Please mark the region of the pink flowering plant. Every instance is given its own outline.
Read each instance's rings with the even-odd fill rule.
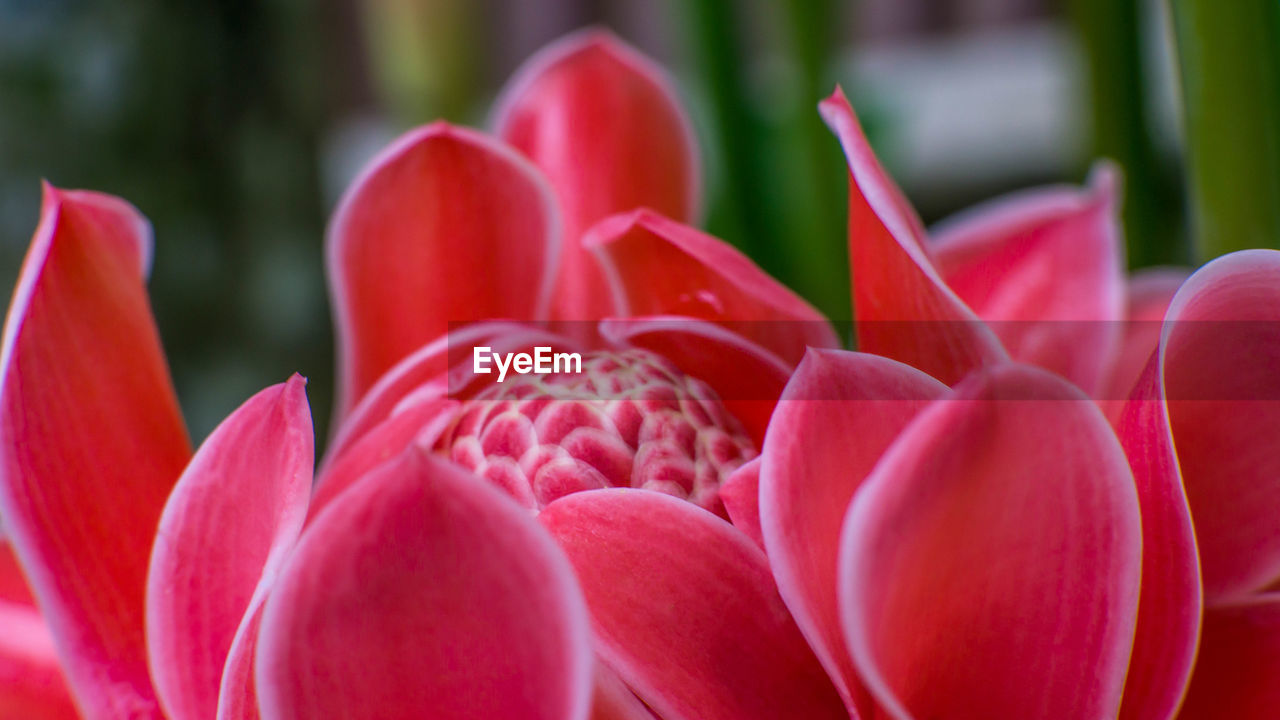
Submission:
[[[1280,252],[1257,250],[1226,255],[1193,273],[1162,269],[1124,276],[1117,173],[1100,164],[1086,186],[1030,190],[972,210],[930,232],[880,166],[840,90],[819,105],[847,158],[855,352],[842,349],[831,322],[729,245],[694,228],[701,183],[693,133],[665,73],[614,37],[596,30],[564,38],[529,61],[500,97],[489,134],[436,122],[408,133],[375,158],[347,191],[333,217],[326,246],[340,357],[336,428],[317,470],[305,381],[297,375],[250,398],[192,452],[143,287],[153,256],[148,222],[123,199],[50,187],[5,323],[0,386],[0,517],[8,550],[0,574],[0,710],[6,717],[692,719],[805,718],[1265,718],[1280,706],[1280,450]],[[546,373],[519,370],[547,350],[567,363]]]

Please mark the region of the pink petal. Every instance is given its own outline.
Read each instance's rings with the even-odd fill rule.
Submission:
[[[1127,284],[1126,321],[1122,327],[1120,345],[1100,398],[1105,401],[1123,400],[1128,398],[1158,344],[1165,313],[1175,294],[1191,272],[1182,268],[1161,268],[1141,269],[1130,277]]]
[[[9,602],[18,604],[34,606],[34,600],[32,596],[25,577],[7,540],[0,539],[0,601]]]
[[[1156,359],[1152,359],[1115,425],[1134,474],[1142,517],[1143,554],[1141,591],[1134,647],[1120,717],[1125,720],[1163,720],[1173,717],[1185,691],[1195,658],[1203,604],[1199,565],[1193,527],[1172,442]]]
[[[929,403],[948,394],[946,386],[916,370],[887,358],[859,353],[815,350],[808,354],[788,384],[774,414],[763,450],[759,493],[761,531],[780,592],[800,628],[850,707],[857,705],[869,717],[871,709],[845,648],[836,595],[840,531],[850,500],[883,453],[912,418]]]
[[[605,273],[619,293],[618,308],[623,316],[672,315],[698,318],[720,323],[766,348],[794,366],[802,358],[807,347],[838,347],[840,342],[829,322],[815,308],[763,271],[742,253],[719,239],[644,209],[612,216],[593,227],[582,243],[597,254]]]
[[[1014,359],[1054,370],[1096,398],[1102,387],[1119,342],[1124,305],[1121,234],[1119,225],[1116,168],[1103,163],[1093,172],[1088,189],[1052,188],[1017,193],[965,212],[936,230],[932,248],[937,269],[950,288],[992,328]]]
[[[1114,718],[1119,708],[1135,625],[1141,558],[1139,506],[1126,458],[1100,411],[1081,392],[1053,375],[1027,366],[1003,365],[970,378],[957,387],[954,399],[938,401],[921,413],[884,455],[852,502],[843,529],[839,591],[845,635],[857,669],[878,703],[894,718]]]
[[[735,470],[723,482],[719,490],[720,498],[733,524],[759,546],[763,549],[764,545],[760,523],[759,488],[759,475],[762,458],[758,456]]]
[[[400,138],[369,165],[345,195],[331,223],[327,245],[327,261],[336,316],[339,353],[338,417],[343,417],[382,374],[425,343],[442,335],[453,325],[492,318],[543,319],[547,312],[561,239],[553,196],[538,171],[509,147],[476,132],[440,122],[417,129]]]
[[[681,317],[659,316],[604,320],[600,325],[600,334],[613,343],[648,349],[670,360],[684,373],[706,382],[759,446],[763,439],[771,414],[791,371],[790,366],[772,353],[731,330],[703,321]]]
[[[258,704],[254,672],[254,661],[261,624],[262,610],[267,594],[258,594],[251,600],[230,647],[218,690],[217,720],[259,720]]]
[[[10,718],[71,719],[79,717],[66,685],[52,638],[38,611],[26,604],[0,600],[0,717]]]
[[[508,322],[478,322],[452,331],[421,347],[379,378],[336,429],[318,474],[322,482],[328,474],[329,466],[367,432],[384,422],[411,393],[424,400],[428,394],[458,396],[468,375],[450,377],[450,370],[471,367],[473,351],[476,346],[491,346],[495,351],[512,352],[538,344],[562,347],[568,342],[559,336],[524,325]]]
[[[180,478],[162,514],[152,554],[147,589],[147,637],[151,675],[165,713],[174,720],[210,718],[216,713],[222,674],[234,636],[255,595],[264,595],[301,529],[311,488],[314,449],[312,422],[305,394],[305,380],[296,374],[288,382],[260,391],[224,420],[203,443]]]
[[[191,453],[142,281],[152,253],[148,223],[131,205],[111,196],[46,187],[41,220],[24,264],[5,327],[0,392],[0,517],[51,630],[79,705],[88,717],[151,717],[159,714],[147,670],[143,622],[143,603],[148,559],[156,524],[168,494]]]
[[[397,461],[383,465],[354,486],[310,525],[282,573],[264,609],[257,650],[256,683],[262,715],[272,719],[334,717],[580,719],[589,712],[593,660],[585,609],[564,556],[525,512],[484,481],[444,461],[411,449]]]
[[[592,702],[591,720],[654,720],[654,716],[617,675],[602,663],[597,662]]]
[[[1280,594],[1270,593],[1251,597],[1238,603],[1210,610],[1206,613],[1200,654],[1183,709],[1178,717],[1183,720],[1262,720],[1274,718],[1280,705],[1280,683],[1275,682],[1280,673]]]
[[[570,556],[592,612],[599,654],[658,715],[666,720],[749,720],[753,718],[846,718],[841,702],[777,596],[763,553],[731,525],[690,503],[651,490],[613,489],[575,493],[553,502],[538,517]]]
[[[895,359],[918,368],[948,384],[954,384],[975,368],[1008,358],[996,337],[940,278],[923,244],[924,234],[918,216],[878,163],[843,92],[839,88],[818,106],[825,121],[841,141],[848,163],[850,182],[849,228],[851,273],[858,349]]]
[[[647,206],[685,223],[695,220],[700,189],[698,158],[693,133],[669,79],[657,65],[606,31],[590,30],[563,37],[527,61],[503,91],[496,105],[494,126],[498,135],[531,158],[549,177],[558,194],[565,217],[565,241],[554,309],[557,320],[590,320],[616,314],[611,293],[594,260],[582,248],[579,241],[587,228],[608,215]]]
[[[1209,263],[1189,278],[1176,295],[1168,311],[1160,350],[1169,420],[1199,546],[1206,602],[1211,604],[1238,597],[1265,587],[1280,577],[1280,533],[1276,532],[1280,500],[1280,453],[1276,452],[1275,438],[1280,436],[1280,279],[1280,251],[1260,250],[1234,253]]]
[[[331,502],[375,467],[400,455],[410,444],[429,449],[453,420],[459,404],[455,401],[438,398],[422,401],[394,414],[349,446],[327,470],[318,482],[308,515],[312,520]]]

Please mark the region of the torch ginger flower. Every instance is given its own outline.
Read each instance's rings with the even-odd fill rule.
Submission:
[[[829,322],[730,247],[692,228],[699,189],[692,133],[666,81],[650,63],[606,34],[570,36],[529,62],[498,103],[496,138],[439,123],[411,132],[373,161],[340,203],[327,245],[341,355],[337,428],[312,490],[313,435],[301,377],[254,395],[191,454],[142,286],[151,255],[148,226],[135,209],[112,197],[50,188],[5,327],[0,392],[0,515],[50,635],[10,570],[0,610],[24,623],[0,643],[0,709],[54,716],[209,718],[373,717],[508,718],[1173,717],[1190,678],[1204,615],[1203,648],[1182,716],[1263,717],[1273,705],[1266,676],[1277,665],[1276,600],[1266,591],[1280,576],[1274,519],[1278,456],[1265,442],[1278,429],[1280,254],[1260,251],[1220,258],[1189,278],[1154,274],[1124,287],[1115,219],[1115,182],[1104,168],[1086,190],[1051,189],[999,202],[926,239],[916,215],[878,165],[840,93],[821,104],[850,161],[850,251],[860,354],[839,350]],[[494,381],[467,371],[475,346],[510,352],[550,345],[583,353],[584,374]],[[1119,322],[1126,317],[1163,319],[1160,332]],[[76,706],[52,672],[54,646]],[[1111,400],[1114,427],[1088,395]]]

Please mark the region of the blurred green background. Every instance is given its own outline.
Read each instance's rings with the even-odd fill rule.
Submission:
[[[198,440],[249,394],[298,370],[307,376],[319,431],[325,432],[332,384],[332,336],[321,261],[324,224],[338,194],[363,161],[400,131],[438,117],[481,126],[494,93],[522,59],[556,36],[590,23],[606,25],[671,68],[694,115],[709,181],[705,223],[838,319],[849,317],[844,249],[845,181],[841,155],[814,108],[838,81],[849,91],[885,161],[928,222],[1002,191],[1042,182],[1080,181],[1094,156],[1114,156],[1128,171],[1126,218],[1132,265],[1190,261],[1183,188],[1217,187],[1185,182],[1173,29],[1200,28],[1208,1],[1112,0],[796,0],[792,2],[708,0],[235,0],[185,3],[0,0],[0,278],[10,288],[38,217],[40,177],[62,187],[91,188],[125,196],[152,220],[158,242],[150,292],[192,435]],[[1203,81],[1202,66],[1184,60],[1183,75]],[[1221,127],[1222,118],[1195,119],[1191,129]],[[1201,101],[1216,105],[1237,96],[1229,89]],[[1280,208],[1270,185],[1256,201]],[[1262,0],[1240,0],[1274,21]],[[1274,67],[1244,84],[1274,82]],[[1265,133],[1272,115],[1256,122]]]

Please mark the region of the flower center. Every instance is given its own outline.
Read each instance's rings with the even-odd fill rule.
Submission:
[[[572,492],[609,487],[633,487],[666,492],[723,515],[717,488],[734,469],[758,454],[754,444],[708,384],[683,374],[664,358],[642,349],[584,353],[581,373],[509,376],[503,384],[495,384],[464,404],[455,423],[442,437],[436,447],[457,462],[498,485],[534,510]]]

